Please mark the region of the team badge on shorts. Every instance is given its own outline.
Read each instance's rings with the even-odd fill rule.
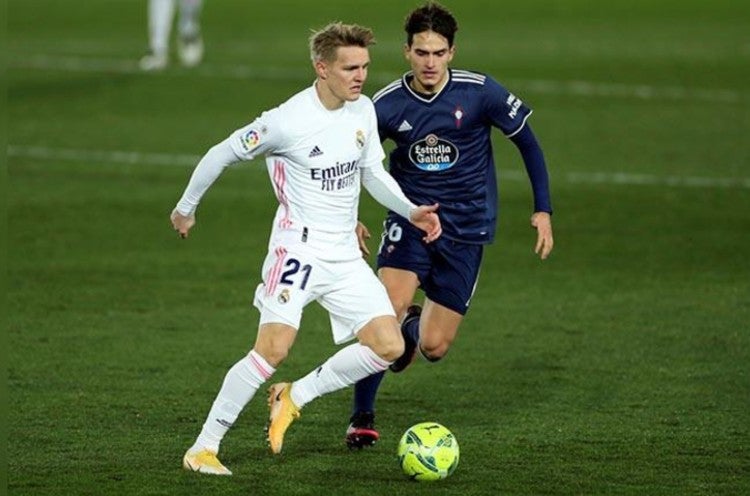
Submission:
[[[279,294],[278,299],[279,303],[283,304],[287,303],[290,299],[290,293],[289,289],[286,288],[282,290],[283,291]]]
[[[361,130],[357,130],[356,135],[356,143],[358,148],[363,148],[365,144],[365,136],[363,131]]]

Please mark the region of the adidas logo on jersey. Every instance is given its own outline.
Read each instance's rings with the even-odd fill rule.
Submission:
[[[413,129],[409,122],[405,119],[400,125],[398,128],[398,132],[404,132],[409,131]]]
[[[310,152],[308,156],[310,158],[319,156],[323,154],[323,153],[318,146],[315,146]]]

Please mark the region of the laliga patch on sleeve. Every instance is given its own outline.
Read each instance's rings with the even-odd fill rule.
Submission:
[[[254,129],[250,129],[242,134],[240,138],[240,143],[242,147],[245,152],[249,152],[258,146],[260,142],[260,133]]]

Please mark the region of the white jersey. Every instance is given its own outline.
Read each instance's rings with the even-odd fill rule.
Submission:
[[[269,174],[279,205],[274,223],[279,228],[307,228],[322,232],[351,233],[355,230],[360,188],[360,168],[381,167],[385,155],[378,136],[376,117],[373,104],[365,95],[352,102],[346,102],[341,109],[329,110],[324,107],[313,86],[294,96],[280,106],[266,112],[250,124],[234,132],[229,139],[235,155],[247,161],[264,153]]]
[[[385,155],[378,136],[375,109],[370,99],[364,96],[335,110],[325,109],[314,86],[297,94],[278,107],[264,113],[250,124],[232,133],[229,138],[211,148],[198,164],[175,210],[183,215],[192,215],[205,192],[230,163],[264,155],[273,188],[279,203],[262,271],[264,280],[257,288],[254,303],[261,311],[261,323],[282,322],[299,329],[303,307],[315,299],[329,311],[335,340],[338,344],[349,339],[373,317],[395,314],[385,289],[361,256],[355,231],[360,191],[362,183],[379,203],[405,217],[415,208],[381,164]]]
[[[249,160],[264,154],[273,188],[279,203],[273,224],[269,252],[281,245],[289,245],[301,241],[312,251],[326,260],[348,260],[360,257],[355,231],[361,183],[384,206],[408,218],[414,205],[405,196],[393,179],[383,168],[382,161],[385,155],[378,136],[375,110],[371,100],[364,96],[335,110],[325,109],[313,86],[295,95],[279,106],[264,113],[252,123],[233,132],[230,137],[215,146],[201,159],[175,209],[183,215],[192,215],[203,195],[225,167],[239,160]]]
[[[270,178],[279,204],[263,269],[263,283],[258,286],[253,304],[261,311],[261,323],[282,322],[298,329],[303,309],[314,298],[329,311],[334,341],[339,344],[351,339],[356,331],[377,316],[394,314],[386,292],[360,254],[355,232],[361,179],[360,169],[380,168],[385,155],[378,136],[375,109],[369,98],[363,96],[337,110],[328,110],[321,104],[314,86],[297,94],[278,107],[264,113],[250,124],[232,133],[230,143],[235,154],[246,161],[264,153]]]

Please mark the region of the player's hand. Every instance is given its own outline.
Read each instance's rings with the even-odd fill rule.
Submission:
[[[531,226],[537,230],[537,239],[534,251],[539,255],[542,260],[546,259],[552,251],[554,243],[553,238],[551,222],[551,215],[546,212],[535,212],[531,217]]]
[[[356,235],[358,240],[359,248],[364,258],[369,257],[370,253],[368,248],[366,242],[371,236],[369,231],[365,225],[362,222],[358,221],[355,230]]]
[[[429,243],[437,239],[442,233],[442,227],[438,216],[436,212],[439,207],[437,203],[428,206],[422,205],[412,210],[410,214],[410,222],[427,234],[422,238],[425,243]]]
[[[174,230],[178,232],[179,236],[184,239],[188,237],[188,233],[191,228],[195,225],[196,221],[194,215],[185,216],[181,214],[175,209],[170,215],[170,219]]]

